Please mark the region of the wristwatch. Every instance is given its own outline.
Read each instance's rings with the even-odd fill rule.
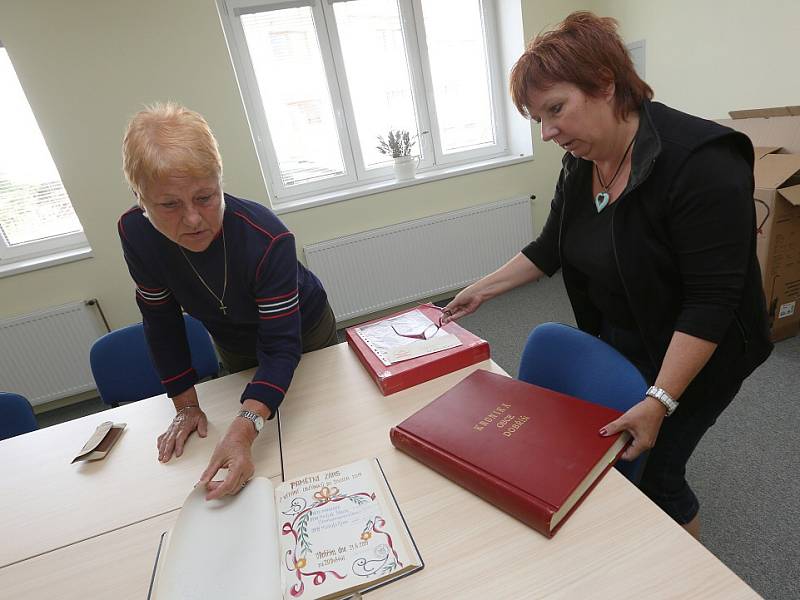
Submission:
[[[666,409],[666,417],[670,416],[678,407],[679,403],[672,398],[666,391],[661,388],[652,385],[646,392],[646,396],[649,396],[659,401]]]
[[[263,417],[256,413],[252,411],[246,410],[241,410],[237,416],[244,418],[251,421],[255,428],[257,434],[260,432],[264,425],[264,421]]]

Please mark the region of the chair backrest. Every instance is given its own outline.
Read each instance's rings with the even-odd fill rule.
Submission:
[[[0,392],[0,440],[2,440],[33,431],[38,430],[38,423],[28,399],[18,394],[9,392]]]
[[[522,354],[518,379],[624,412],[642,400],[648,387],[644,378],[635,366],[614,348],[601,340],[573,327],[558,323],[545,323],[536,327],[529,336]],[[616,467],[635,484],[639,480],[645,456],[633,461],[619,461]]]
[[[91,369],[100,395],[105,403],[111,405],[139,400],[165,393],[165,390],[153,365],[145,337],[143,325],[140,323],[115,330],[98,339],[93,345],[90,352]],[[184,315],[187,338],[191,352],[192,364],[200,379],[218,374],[219,366],[213,344],[208,333],[202,323],[188,315]]]

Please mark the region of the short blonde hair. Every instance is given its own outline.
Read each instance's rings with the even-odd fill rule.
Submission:
[[[222,161],[217,142],[208,124],[202,115],[174,102],[156,102],[134,115],[127,126],[122,145],[123,169],[127,181],[135,195],[140,199],[148,183],[169,175],[186,175],[200,178],[213,177],[222,178]]]

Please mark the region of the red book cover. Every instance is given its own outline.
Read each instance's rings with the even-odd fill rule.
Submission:
[[[376,354],[356,332],[356,328],[364,328],[387,319],[416,310],[420,311],[434,323],[438,325],[442,310],[432,306],[421,305],[415,308],[355,326],[346,329],[346,338],[349,345],[378,386],[384,396],[394,393],[490,358],[490,351],[488,342],[474,335],[454,322],[444,325],[441,329],[456,336],[462,345],[445,350],[399,362],[386,366]]]
[[[483,370],[477,370],[445,393],[392,429],[389,435],[394,446],[547,536],[552,536],[622,453],[629,438],[627,432],[603,438],[599,433],[600,428],[620,416],[620,412],[554,391]]]

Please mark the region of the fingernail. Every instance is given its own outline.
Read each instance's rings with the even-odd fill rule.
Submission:
[[[603,428],[601,428],[599,432],[601,436],[607,436],[608,434],[608,433],[605,427]]]

